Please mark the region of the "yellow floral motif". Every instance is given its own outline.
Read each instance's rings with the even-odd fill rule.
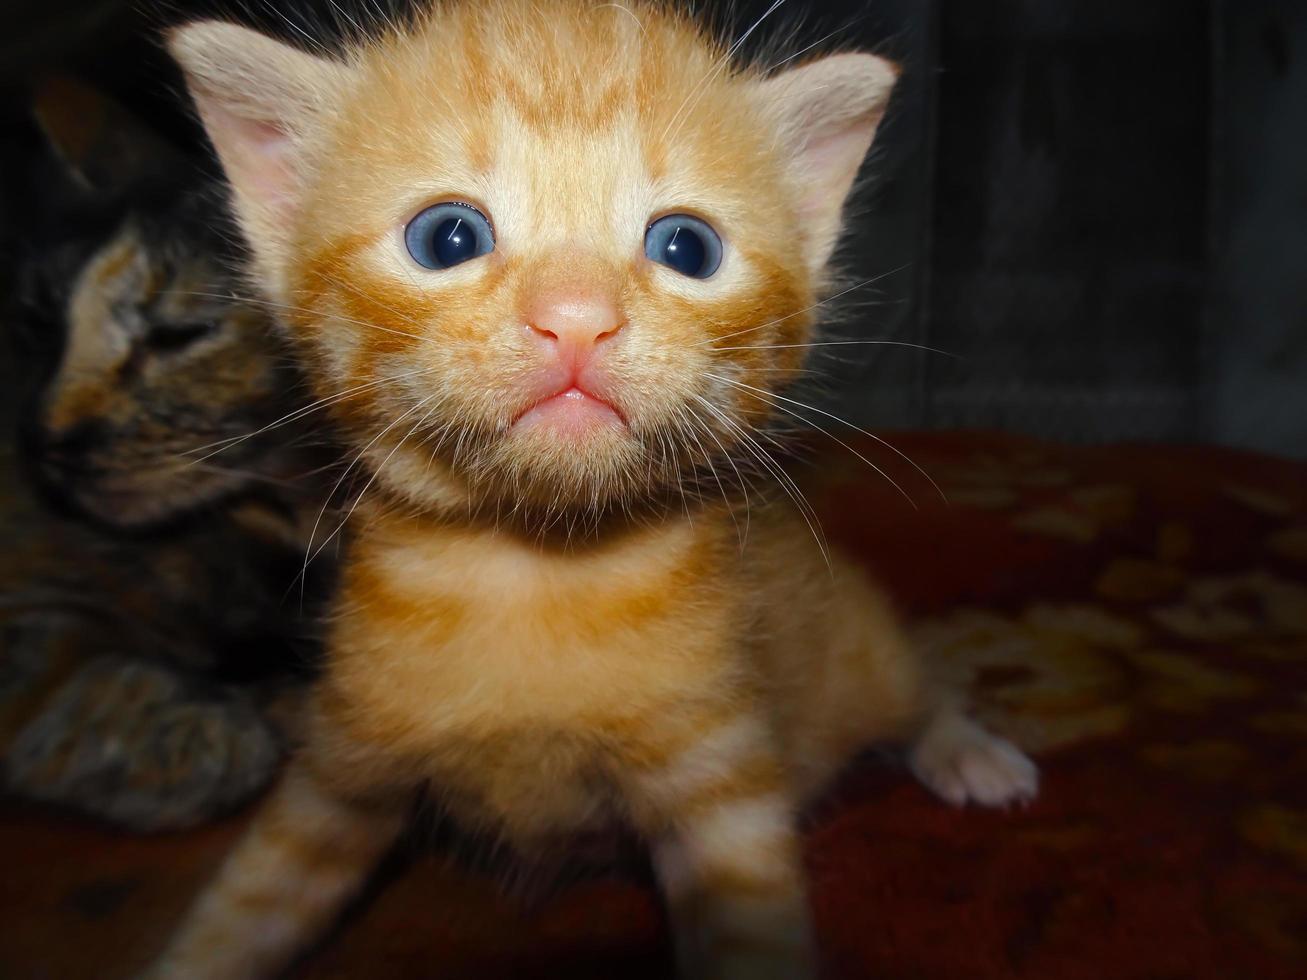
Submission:
[[[1179,712],[1200,712],[1216,701],[1250,697],[1259,691],[1259,683],[1250,677],[1212,667],[1184,654],[1157,650],[1128,652],[1127,657],[1146,674],[1143,697],[1157,707],[1165,710]]]
[[[1012,490],[998,486],[983,486],[979,487],[970,487],[950,488],[947,492],[949,504],[980,509],[998,510],[1009,508],[1017,503],[1018,497]]]
[[[1109,647],[1123,649],[1141,645],[1144,633],[1134,622],[1093,605],[1073,604],[1039,604],[1029,608],[1024,617],[1025,621],[1034,628],[1079,639]]]
[[[1145,746],[1140,753],[1145,760],[1160,768],[1179,772],[1186,776],[1200,781],[1223,782],[1238,774],[1251,761],[1247,750],[1232,742],[1212,739],[1183,744],[1156,744]]]
[[[1154,610],[1152,615],[1157,622],[1175,634],[1188,639],[1209,642],[1226,642],[1266,632],[1268,624],[1276,633],[1307,637],[1307,588],[1263,571],[1256,571],[1237,576],[1204,578],[1192,583],[1183,602]],[[1249,605],[1256,607],[1251,613],[1248,609]]]
[[[1120,523],[1128,520],[1135,512],[1138,494],[1134,488],[1126,485],[1108,484],[1080,488],[1070,493],[1067,498],[1077,507],[1087,514],[1101,526]]]
[[[1245,892],[1232,896],[1216,895],[1216,902],[1221,914],[1254,940],[1269,949],[1301,962],[1307,959],[1307,899],[1283,890],[1272,893],[1252,894]]]
[[[1267,547],[1273,552],[1295,561],[1307,563],[1307,527],[1297,526],[1283,529],[1273,532],[1267,537]]]
[[[1030,455],[1022,453],[1010,459],[1005,459],[990,453],[979,453],[964,463],[941,464],[936,470],[943,483],[958,487],[1049,488],[1067,486],[1073,482],[1074,475],[1065,469],[1052,467]]]
[[[1307,711],[1297,713],[1288,711],[1282,712],[1268,712],[1257,716],[1251,720],[1252,727],[1269,734],[1292,736],[1296,738],[1307,738]]]
[[[1221,488],[1225,495],[1243,504],[1250,509],[1262,514],[1273,517],[1286,517],[1292,514],[1294,509],[1292,503],[1279,496],[1264,490],[1243,485],[1231,484]]]
[[[1038,507],[1014,517],[1012,524],[1018,530],[1083,544],[1094,541],[1105,527],[1124,522],[1132,516],[1136,508],[1137,490],[1126,485],[1106,484],[1079,488],[1070,492],[1059,502]]]
[[[1193,555],[1195,548],[1194,533],[1185,525],[1175,522],[1166,522],[1158,529],[1156,549],[1156,556],[1159,561],[1173,563],[1185,561]]]
[[[1095,591],[1104,598],[1119,601],[1137,602],[1157,600],[1172,595],[1184,585],[1184,571],[1174,566],[1151,560],[1131,558],[1113,559],[1094,584]]]
[[[1307,662],[1307,643],[1300,639],[1258,640],[1243,642],[1238,648],[1238,653],[1242,656],[1252,657],[1276,663],[1294,663]]]
[[[1043,507],[1022,514],[1013,519],[1012,524],[1018,530],[1066,540],[1076,543],[1090,543],[1098,536],[1099,526],[1085,515],[1059,507]]]
[[[1037,488],[1045,488],[1066,486],[1071,483],[1073,478],[1072,474],[1064,470],[1045,468],[1037,468],[1035,469],[1024,469],[1015,474],[1015,482],[1022,486]]]
[[[1114,657],[1103,654],[1140,642],[1140,633],[1132,624],[1092,607],[1043,605],[1032,608],[1019,620],[977,610],[965,610],[919,625],[916,638],[944,685],[973,699],[978,715],[1031,749],[1043,749],[1118,732],[1129,722],[1130,710],[1124,699],[1127,676]]]
[[[1289,859],[1307,871],[1307,810],[1296,809],[1274,804],[1264,804],[1247,809],[1238,819],[1239,834],[1255,845],[1280,857]]]

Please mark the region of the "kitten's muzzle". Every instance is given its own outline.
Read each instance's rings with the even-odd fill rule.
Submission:
[[[513,424],[525,421],[544,423],[556,428],[581,432],[595,423],[626,425],[626,419],[608,395],[612,383],[602,364],[604,353],[620,341],[626,322],[616,304],[604,294],[573,288],[541,292],[532,297],[523,310],[527,335],[539,358],[538,368],[529,379],[524,406],[514,417]]]

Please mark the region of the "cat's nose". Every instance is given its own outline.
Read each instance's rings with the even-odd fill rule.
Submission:
[[[526,310],[526,321],[533,336],[564,362],[578,369],[588,361],[597,348],[613,338],[623,327],[624,321],[615,303],[603,295],[570,290],[560,294],[547,294],[535,297]]]

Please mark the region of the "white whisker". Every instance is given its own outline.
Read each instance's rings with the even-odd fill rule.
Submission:
[[[714,347],[708,349],[717,351],[798,349],[849,346],[878,345],[911,348],[941,355],[959,360],[959,355],[940,349],[910,342],[883,340],[847,340],[845,341],[830,341],[790,344]]]
[[[328,494],[316,518],[310,533],[301,574],[301,599],[303,599],[303,589],[306,582],[309,562],[322,550],[312,551],[317,531],[331,501],[347,477],[376,443],[405,419],[436,397],[433,393],[412,406],[378,432],[358,453],[342,473]],[[332,533],[333,538],[340,529],[339,526]]]
[[[918,464],[883,438],[837,416],[811,405],[730,379],[710,374],[704,375],[752,393],[761,400],[761,396],[794,405],[806,410],[815,412],[842,424],[888,448],[907,462],[928,481],[947,505],[947,497],[936,481]],[[780,406],[774,406],[787,414],[806,422],[847,448],[870,466],[890,483],[916,508],[917,504],[900,486],[881,469],[838,437],[794,412],[789,411]]]
[[[865,287],[897,273],[907,268],[907,264],[857,283],[805,308],[767,322],[717,337],[707,339],[691,346],[707,346],[730,338],[770,327],[818,309],[854,291]]]

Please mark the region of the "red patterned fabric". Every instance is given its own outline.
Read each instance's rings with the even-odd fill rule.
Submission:
[[[892,440],[939,480],[951,502],[945,507],[922,477],[882,449],[875,455],[920,505],[918,512],[874,477],[843,463],[820,504],[830,536],[856,551],[899,599],[916,637],[944,681],[969,691],[979,716],[1035,753],[1044,772],[1041,796],[1030,808],[1009,813],[950,809],[931,798],[900,769],[871,756],[854,768],[810,818],[808,854],[820,941],[832,976],[852,978],[1283,978],[1307,976],[1307,466],[1222,450],[1150,447],[1064,448],[998,435],[911,435]],[[614,978],[667,976],[666,925],[648,884],[620,874],[585,881],[528,905],[505,898],[491,879],[428,852],[400,865],[297,975],[312,978],[421,976]],[[245,815],[193,833],[148,839],[122,836],[58,814],[11,806],[0,811],[0,977],[129,976],[158,944],[244,823]]]

